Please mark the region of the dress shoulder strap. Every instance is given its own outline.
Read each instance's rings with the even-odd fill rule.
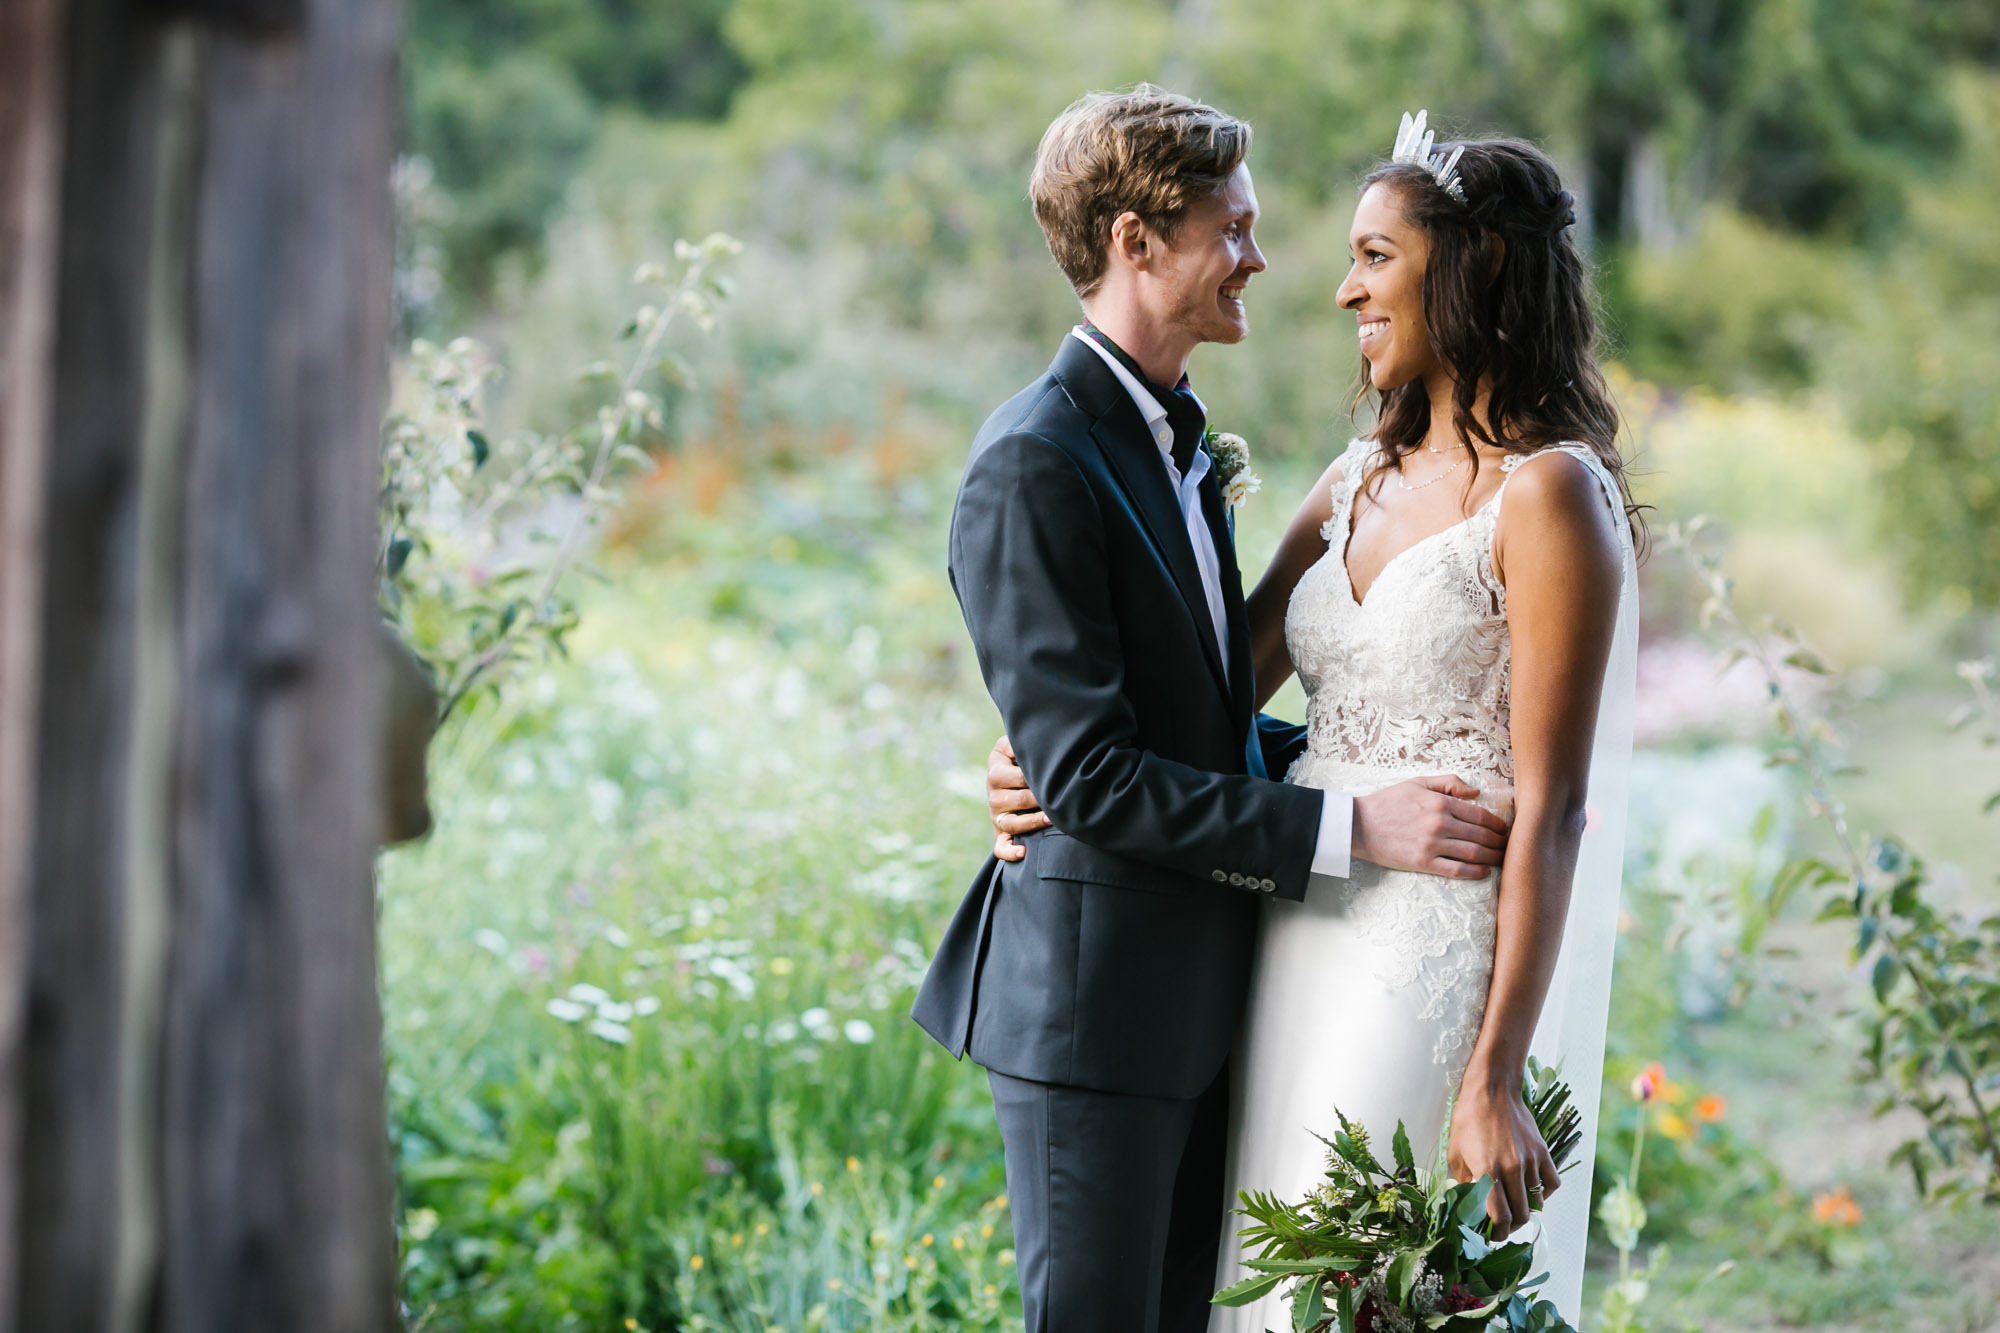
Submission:
[[[1511,454],[1500,463],[1504,479],[1490,502],[1495,515],[1494,526],[1497,531],[1498,513],[1507,485],[1522,466],[1546,454],[1563,453],[1578,459],[1599,483],[1614,514],[1622,554],[1629,559],[1634,554],[1634,542],[1625,506],[1624,494],[1617,481],[1592,447],[1582,443],[1567,442],[1548,446],[1526,454]]]
[[[1342,472],[1342,479],[1331,486],[1331,509],[1329,519],[1322,525],[1321,538],[1331,544],[1336,540],[1336,534],[1342,534],[1343,541],[1348,522],[1347,515],[1358,487],[1379,449],[1379,445],[1372,439],[1353,438],[1336,461]]]
[[[1360,475],[1379,451],[1379,446],[1375,440],[1364,438],[1351,439],[1345,450],[1336,461],[1341,468],[1349,488],[1355,485]]]

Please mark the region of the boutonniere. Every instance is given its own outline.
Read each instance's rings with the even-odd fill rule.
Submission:
[[[1205,432],[1204,440],[1214,461],[1218,483],[1227,509],[1231,512],[1251,494],[1261,489],[1261,480],[1251,468],[1247,442],[1240,436],[1210,429]]]

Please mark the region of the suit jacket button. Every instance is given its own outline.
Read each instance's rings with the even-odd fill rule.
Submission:
[[[1218,868],[1211,871],[1211,876],[1214,881],[1220,883],[1225,883],[1228,879],[1228,874],[1223,870]]]
[[[1233,873],[1229,875],[1229,883],[1234,886],[1243,886],[1246,882],[1245,877],[1239,873]]]
[[[1266,878],[1261,881],[1261,889],[1265,892],[1274,892],[1278,886],[1273,880]]]

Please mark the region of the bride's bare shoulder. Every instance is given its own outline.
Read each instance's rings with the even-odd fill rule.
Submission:
[[[1518,460],[1507,479],[1494,530],[1494,564],[1504,581],[1506,548],[1510,534],[1520,533],[1529,547],[1552,558],[1556,565],[1581,560],[1616,568],[1619,561],[1618,518],[1604,484],[1594,470],[1572,452],[1550,447]]]

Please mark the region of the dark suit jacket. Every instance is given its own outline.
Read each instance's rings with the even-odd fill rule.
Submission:
[[[946,932],[912,1014],[947,1049],[1014,1077],[1147,1096],[1195,1097],[1219,1071],[1240,1026],[1261,896],[1303,899],[1324,799],[1318,791],[1270,781],[1302,746],[1302,730],[1253,715],[1254,690],[1241,586],[1223,504],[1212,474],[1200,491],[1220,561],[1231,643],[1217,646],[1193,551],[1163,460],[1129,394],[1095,351],[1070,336],[1047,373],[992,414],[976,438],[953,512],[949,569],[984,677],[1029,779],[1055,827],[1027,838],[1023,862],[987,860]]]

